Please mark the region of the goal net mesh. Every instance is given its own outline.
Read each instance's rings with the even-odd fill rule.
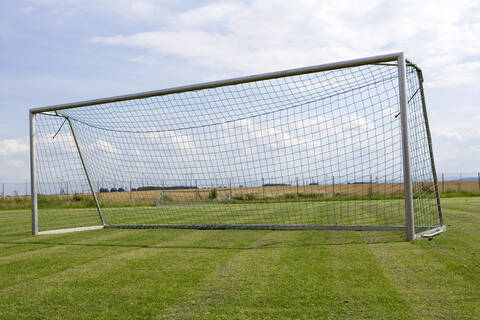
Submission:
[[[200,227],[249,227],[270,228],[276,226],[405,226],[402,147],[397,66],[384,64],[368,65],[297,75],[129,100],[40,113],[36,115],[37,181],[40,230],[96,225],[100,222],[100,211],[106,225],[137,227],[161,226]],[[439,207],[435,194],[434,174],[427,136],[427,126],[417,68],[407,65],[409,130],[416,230],[441,225]],[[100,210],[96,208],[95,194]]]

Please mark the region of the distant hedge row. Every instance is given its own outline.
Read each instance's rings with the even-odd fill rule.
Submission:
[[[189,189],[196,189],[195,187],[189,186],[171,186],[167,187],[155,186],[141,186],[143,187],[133,188],[132,187],[131,191],[144,191],[165,190],[170,190]],[[103,193],[110,192],[124,192],[127,191],[123,188],[111,188],[110,190],[107,188],[100,188],[99,192]]]

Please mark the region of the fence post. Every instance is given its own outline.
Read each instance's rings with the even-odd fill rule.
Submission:
[[[198,201],[198,195],[199,197],[198,190],[198,183],[196,178],[195,180],[195,201]]]
[[[372,176],[370,173],[370,185],[369,192],[369,196],[372,196],[373,192],[373,185]]]
[[[263,197],[262,195],[264,201],[265,197],[265,187],[264,178],[262,178],[262,191]]]
[[[231,202],[233,197],[232,184],[232,180],[230,177],[229,182],[230,192],[229,199]]]
[[[384,195],[387,195],[388,188],[387,183],[387,178],[385,175],[385,182]]]
[[[129,192],[130,202],[132,202],[132,183],[133,182],[129,181]]]
[[[297,198],[299,193],[299,188],[298,177],[296,177],[296,188]],[[479,180],[480,178],[480,172],[479,174]],[[480,179],[479,182],[480,184]]]
[[[335,179],[333,175],[332,178],[332,196],[335,197]]]
[[[442,193],[446,192],[445,191],[445,184],[444,177],[444,173],[442,173]]]

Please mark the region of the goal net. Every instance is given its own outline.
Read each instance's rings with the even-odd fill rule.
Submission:
[[[282,229],[409,230],[416,233],[442,231],[443,226],[420,69],[403,59],[403,54],[395,54],[157,91],[56,106],[31,110],[33,233],[62,229],[96,226],[129,228]]]

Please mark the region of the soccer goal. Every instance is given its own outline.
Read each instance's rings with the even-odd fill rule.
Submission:
[[[302,230],[306,229],[404,231],[408,241],[423,235],[433,235],[445,229],[442,215],[420,68],[405,59],[403,52],[391,54],[135,94],[32,109],[30,111],[32,222],[33,234],[108,228],[169,228]]]

